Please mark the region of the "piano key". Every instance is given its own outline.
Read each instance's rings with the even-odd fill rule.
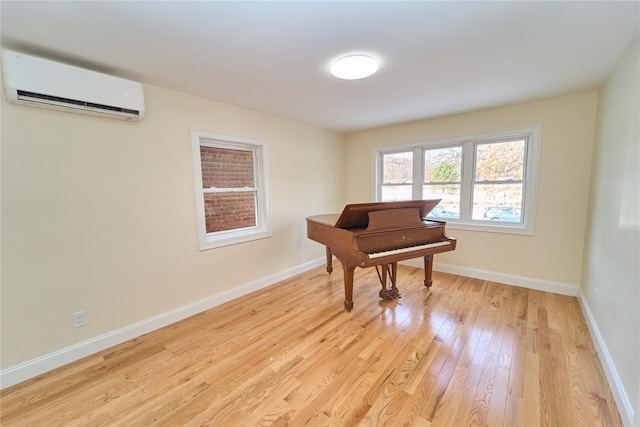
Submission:
[[[441,241],[439,242],[435,242],[413,246],[398,248],[379,252],[369,253],[368,256],[370,259],[393,255],[403,253],[421,250],[435,247],[444,246],[451,244],[451,241]]]

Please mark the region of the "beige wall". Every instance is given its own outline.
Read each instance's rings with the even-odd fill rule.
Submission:
[[[639,44],[636,38],[607,81],[600,94],[589,209],[589,217],[585,250],[585,263],[588,272],[581,289],[628,398],[627,407],[618,408],[630,414],[631,406],[635,405],[636,425],[640,425],[640,199],[640,145],[639,116],[640,79]]]
[[[596,91],[553,99],[383,128],[348,135],[347,157],[349,185],[347,195],[348,202],[366,201],[373,199],[372,174],[372,147],[439,139],[533,125],[542,125],[542,136],[535,236],[531,236],[458,230],[447,224],[447,234],[458,239],[458,245],[455,251],[438,255],[435,261],[450,265],[551,282],[577,287],[581,280],[583,246],[597,98]]]
[[[2,257],[1,356],[3,369],[25,362],[250,282],[290,269],[323,256],[323,248],[306,238],[305,216],[339,208],[344,204],[345,158],[344,135],[154,87],[145,86],[147,114],[140,124],[13,105],[2,96],[1,137],[2,161]],[[200,252],[198,248],[190,132],[191,127],[263,140],[269,143],[271,205],[273,237],[257,241]],[[87,327],[72,328],[71,313],[86,310]]]

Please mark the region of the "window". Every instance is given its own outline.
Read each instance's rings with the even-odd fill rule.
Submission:
[[[208,249],[271,236],[268,203],[267,178],[267,155],[265,142],[195,130],[192,130],[192,144],[200,250]]]
[[[442,219],[454,228],[527,234],[534,234],[535,208],[541,128],[534,127],[397,146],[375,148],[376,200],[381,201],[442,199],[428,216],[435,219]]]

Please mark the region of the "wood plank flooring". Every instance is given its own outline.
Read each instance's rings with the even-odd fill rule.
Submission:
[[[399,265],[398,285],[403,298],[384,302],[377,297],[380,286],[374,269],[356,269],[353,312],[344,311],[342,271],[338,262],[330,275],[321,266],[295,277],[4,390],[0,395],[1,423],[3,427],[20,426],[354,426],[618,426],[622,423],[576,298],[569,297],[435,272],[433,288],[424,288],[422,270]]]

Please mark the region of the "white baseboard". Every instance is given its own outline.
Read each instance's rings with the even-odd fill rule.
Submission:
[[[436,271],[496,282],[511,285],[565,295],[572,296],[577,296],[578,292],[578,286],[545,280],[494,272],[490,271],[441,263],[435,261],[433,268]],[[414,259],[402,262],[402,264],[409,265],[414,267],[423,268],[424,266],[422,259]]]
[[[103,350],[184,319],[214,307],[294,276],[310,269],[325,264],[325,258],[321,258],[228,290],[205,298],[133,324],[93,338],[18,365],[0,371],[0,389],[8,387]]]
[[[597,352],[602,363],[604,371],[620,413],[624,425],[629,427],[633,425],[634,415],[634,410],[620,378],[614,364],[605,342],[600,332],[595,319],[584,295],[580,290],[578,294],[578,299],[585,316],[588,327]]]

